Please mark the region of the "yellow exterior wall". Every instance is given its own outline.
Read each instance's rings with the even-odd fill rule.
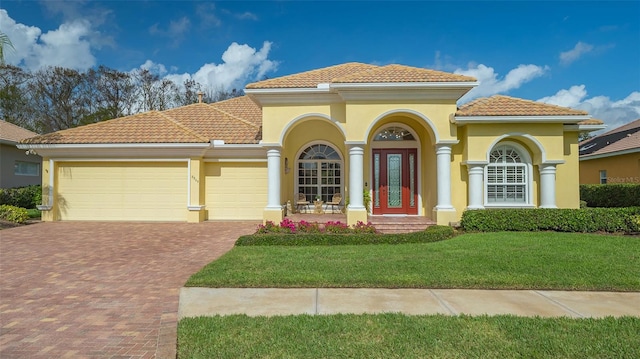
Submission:
[[[172,162],[168,163],[152,162],[58,162],[56,166],[55,180],[56,186],[52,218],[63,220],[124,220],[187,221],[187,169],[186,162]]]
[[[600,184],[600,170],[607,170],[607,184],[620,183],[640,183],[640,152],[632,153],[615,156],[600,158],[589,160],[583,160],[579,162],[580,172],[580,184]]]
[[[309,105],[271,106],[267,105],[263,106],[263,122],[262,143],[279,143],[282,134],[286,127],[295,119],[302,117],[308,118],[310,114],[321,114],[331,118],[342,126],[345,122],[344,117],[344,104],[333,104],[329,105]]]
[[[579,190],[579,163],[578,132],[566,132],[564,135],[564,163],[556,166],[556,204],[558,208],[579,208],[580,195]]]
[[[211,162],[205,164],[204,179],[206,212],[208,220],[238,220],[242,219],[255,220],[262,219],[264,209],[267,202],[267,166],[266,162],[245,163]]]
[[[456,107],[455,102],[449,104],[438,102],[429,102],[425,103],[359,103],[347,104],[346,111],[347,119],[346,123],[347,141],[363,141],[368,137],[366,132],[373,121],[386,113],[393,112],[399,112],[402,110],[408,110],[417,112],[427,117],[435,128],[440,140],[456,139],[457,127],[449,122],[449,115],[456,111]],[[414,115],[407,114],[403,116],[410,117]]]

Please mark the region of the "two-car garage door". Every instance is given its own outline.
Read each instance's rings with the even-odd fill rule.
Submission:
[[[188,185],[190,178],[186,160],[177,162],[57,162],[56,197],[58,220],[137,221],[187,221]],[[204,200],[208,220],[224,220],[261,219],[267,196],[267,172],[266,163],[243,163],[215,162],[204,165]]]
[[[186,221],[187,191],[187,165],[185,161],[175,162],[64,162],[58,163],[56,200],[59,208],[59,220],[112,220],[135,221]]]

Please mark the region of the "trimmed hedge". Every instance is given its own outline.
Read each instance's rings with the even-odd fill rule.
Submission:
[[[640,184],[625,183],[623,184],[602,184],[580,185],[580,199],[586,202],[588,207],[605,207],[609,208],[616,207],[631,207],[640,206]]]
[[[485,232],[502,231],[538,231],[579,232],[588,233],[597,232],[620,233],[635,233],[640,231],[640,207],[629,207],[625,208],[592,208],[570,209],[500,209],[468,210],[463,213],[461,221],[462,228],[467,231],[481,231]]]
[[[29,209],[36,208],[36,205],[40,205],[42,201],[42,190],[40,185],[32,185],[30,186],[20,187],[4,189],[0,189],[0,205],[9,205]]]
[[[240,237],[235,243],[236,246],[264,246],[271,245],[294,246],[329,245],[353,245],[376,244],[426,243],[444,240],[453,237],[454,233],[453,228],[446,226],[430,226],[425,231],[409,233],[393,234],[373,234],[365,233],[343,234],[318,233],[308,234],[282,234],[276,233],[245,235]]]
[[[16,223],[25,223],[29,219],[29,215],[26,209],[14,206],[8,205],[0,205],[0,219],[10,221]]]

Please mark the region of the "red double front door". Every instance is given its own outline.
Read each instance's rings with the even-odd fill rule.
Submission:
[[[372,204],[373,214],[417,214],[418,201],[417,190],[418,186],[417,175],[417,149],[374,149],[372,158],[373,180],[372,187],[373,191]]]

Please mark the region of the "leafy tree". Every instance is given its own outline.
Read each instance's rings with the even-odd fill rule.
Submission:
[[[49,67],[36,71],[28,85],[28,89],[31,96],[31,103],[39,119],[37,123],[38,130],[42,132],[50,132],[65,129],[92,122],[92,118],[90,109],[91,95],[87,90],[90,86],[85,75],[76,70],[59,67]]]
[[[31,74],[18,67],[10,65],[0,65],[0,118],[9,122],[28,129],[34,130],[37,128],[33,122],[34,113],[29,103],[28,93],[26,89],[28,81],[31,79]]]
[[[97,120],[106,120],[125,116],[133,114],[135,105],[137,100],[136,95],[137,89],[131,74],[106,67],[101,65],[97,70],[90,70],[88,75],[95,87],[96,101],[98,105],[96,110],[99,114]]]

